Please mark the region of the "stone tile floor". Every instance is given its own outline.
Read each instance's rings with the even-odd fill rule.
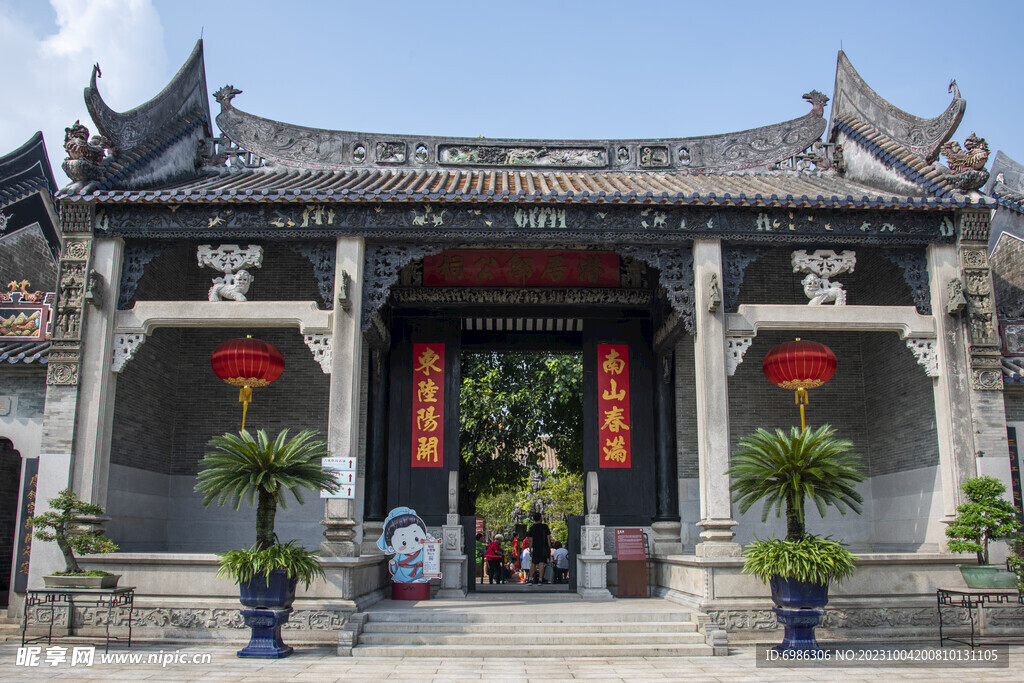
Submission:
[[[258,681],[262,683],[281,681],[406,681],[410,682],[484,680],[494,683],[505,681],[702,681],[832,681],[877,683],[896,680],[1024,681],[1024,646],[1012,646],[1009,651],[1008,668],[976,668],[920,666],[902,667],[839,668],[830,666],[757,668],[754,646],[731,647],[729,656],[696,658],[496,658],[460,659],[416,658],[364,658],[336,657],[332,649],[303,647],[283,660],[243,660],[234,655],[239,646],[219,643],[137,643],[129,650],[119,645],[109,653],[117,659],[138,655],[140,662],[101,662],[102,648],[96,651],[92,666],[65,661],[50,667],[45,660],[47,648],[43,643],[39,662],[34,667],[18,663],[18,644],[0,644],[0,681],[46,680],[227,681]],[[207,663],[190,663],[195,654],[207,659]],[[61,642],[69,651],[82,643]],[[161,665],[161,658],[170,660]],[[152,655],[155,663],[147,662]]]

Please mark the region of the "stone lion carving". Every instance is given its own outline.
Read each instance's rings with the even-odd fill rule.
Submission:
[[[827,303],[834,303],[834,305],[841,306],[846,304],[846,293],[841,284],[837,282],[833,283],[810,272],[802,281],[804,294],[810,299],[808,305],[819,305]]]
[[[105,150],[112,150],[112,143],[104,137],[99,135],[89,137],[89,129],[76,120],[72,126],[65,129],[64,148],[68,156],[62,164],[62,168],[73,181],[80,182],[98,178],[102,173],[102,167],[105,157]]]
[[[232,273],[226,273],[223,277],[213,278],[214,283],[209,292],[208,298],[210,302],[228,300],[243,302],[247,301],[246,295],[253,281],[252,275],[245,269]]]

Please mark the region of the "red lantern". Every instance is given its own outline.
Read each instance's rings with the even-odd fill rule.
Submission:
[[[806,428],[804,407],[808,401],[807,389],[819,387],[831,379],[835,373],[837,366],[836,355],[826,346],[816,342],[797,339],[797,340],[781,344],[771,349],[765,357],[763,363],[763,372],[770,381],[779,387],[796,390],[795,399],[800,408],[802,430]]]
[[[248,336],[243,339],[235,339],[225,342],[216,348],[211,357],[211,366],[216,375],[225,382],[240,387],[239,402],[243,402],[243,413],[242,427],[244,431],[247,408],[252,396],[252,387],[264,387],[277,380],[284,370],[284,359],[279,350],[271,344]]]

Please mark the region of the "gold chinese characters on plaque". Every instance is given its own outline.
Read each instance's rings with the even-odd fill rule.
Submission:
[[[597,344],[597,351],[599,454],[598,460],[601,468],[631,468],[631,424],[629,382],[629,347],[625,344]]]
[[[445,346],[441,343],[429,344],[417,343],[413,345],[412,430],[412,467],[443,467]]]

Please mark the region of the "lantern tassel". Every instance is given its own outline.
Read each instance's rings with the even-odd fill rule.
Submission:
[[[795,392],[795,402],[799,405],[801,420],[801,431],[806,431],[805,412],[805,406],[809,401],[809,394],[805,388],[798,388]]]
[[[239,394],[239,402],[243,402],[243,408],[242,431],[245,431],[245,423],[248,405],[252,398],[252,389],[248,386],[241,386]]]

